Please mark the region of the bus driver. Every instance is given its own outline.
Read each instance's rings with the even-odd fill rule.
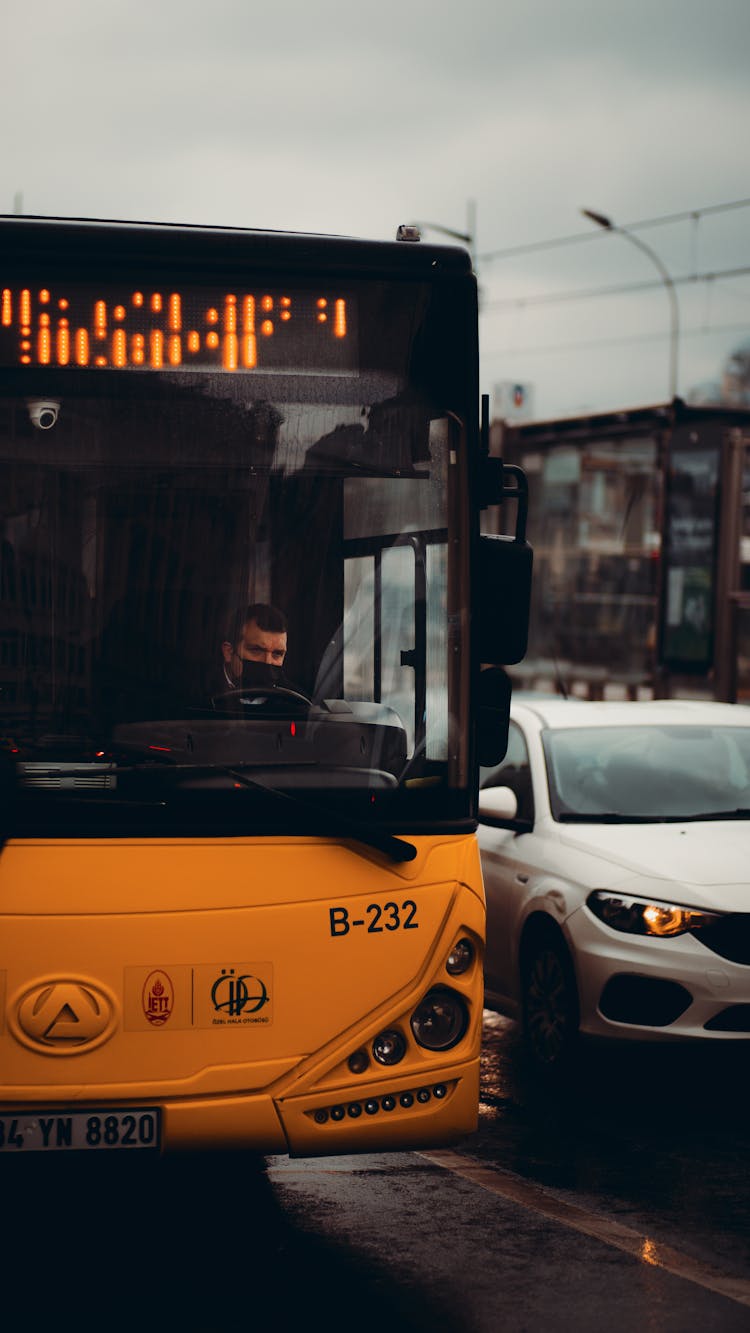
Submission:
[[[222,642],[223,671],[217,693],[275,685],[294,688],[284,675],[283,666],[287,650],[287,622],[284,613],[268,603],[254,603],[235,616],[229,630],[229,637]]]

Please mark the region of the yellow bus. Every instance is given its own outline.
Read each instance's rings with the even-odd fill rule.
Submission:
[[[0,332],[0,834],[0,1151],[239,1149],[303,1156],[448,1143],[476,1125],[482,1004],[484,901],[475,833],[478,762],[499,762],[507,733],[508,687],[500,666],[524,654],[531,557],[523,535],[524,475],[489,457],[479,418],[476,282],[465,250],[425,244],[411,227],[389,242],[176,226],[15,217],[1,219]],[[512,495],[513,532],[480,539],[479,510]]]

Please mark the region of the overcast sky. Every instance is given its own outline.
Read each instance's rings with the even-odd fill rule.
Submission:
[[[700,277],[750,266],[750,207],[716,210],[717,206],[750,199],[750,0],[467,0],[450,6],[438,0],[268,0],[5,0],[0,21],[4,55],[0,100],[4,133],[0,210],[30,213],[240,225],[392,238],[399,223],[419,219],[464,232],[473,218],[483,305],[481,332],[483,390],[508,380],[530,385],[538,417],[659,402],[668,397],[672,324],[668,292],[653,263],[622,236],[601,232],[579,215],[585,205],[625,225],[697,212],[698,216],[637,230],[677,281],[679,392],[718,378],[729,351],[750,338],[750,276]],[[654,282],[641,292],[580,297],[582,291]],[[584,240],[506,255],[502,252],[580,234]]]

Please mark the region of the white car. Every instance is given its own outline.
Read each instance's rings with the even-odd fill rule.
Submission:
[[[538,1069],[551,1073],[568,1069],[580,1036],[648,1041],[683,1039],[727,1041],[750,1038],[750,706],[673,700],[621,703],[538,698],[512,704],[509,749],[500,766],[482,770],[479,795],[480,843],[487,901],[485,1005],[521,1021],[528,1052]]]

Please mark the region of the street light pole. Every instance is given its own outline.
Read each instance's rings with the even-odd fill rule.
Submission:
[[[667,292],[670,305],[670,347],[669,370],[669,400],[673,402],[677,394],[678,374],[679,312],[675,286],[671,276],[660,258],[651,248],[632,232],[619,226],[605,215],[588,209],[581,209],[582,214],[604,230],[616,233],[624,237],[645,254],[656,268]]]
[[[436,231],[466,244],[472,260],[472,268],[476,269],[475,258],[476,224],[476,202],[470,199],[467,203],[467,230],[463,232],[438,223],[423,221],[416,221],[410,225],[420,229]]]

